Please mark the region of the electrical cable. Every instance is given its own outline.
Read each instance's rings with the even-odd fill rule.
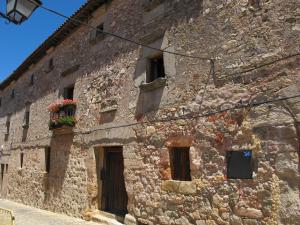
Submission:
[[[139,46],[143,46],[143,47],[158,51],[165,53],[176,55],[178,56],[190,58],[202,60],[210,61],[213,59],[206,57],[194,56],[170,51],[166,50],[164,50],[150,46],[128,38],[122,36],[117,34],[105,31],[93,26],[78,19],[67,16],[61,13],[44,6],[35,2],[31,0],[28,1],[30,1],[34,4],[47,11],[57,15],[66,19],[80,24],[88,27],[94,30],[98,31],[103,34],[112,36],[125,41],[130,42]]]
[[[232,73],[228,74],[225,74],[225,76],[221,77],[225,79],[232,77],[235,78],[235,77],[239,77],[243,76],[242,74],[248,73],[262,68],[273,64],[281,61],[295,57],[300,56],[300,53],[295,53],[284,57],[274,60],[270,62],[265,63],[254,67],[255,68],[250,68],[250,69],[239,72]],[[218,73],[221,72],[220,70],[216,72]]]
[[[239,104],[232,107],[229,107],[222,110],[215,111],[211,111],[203,114],[195,115],[187,115],[183,116],[164,119],[141,122],[138,122],[130,123],[122,125],[114,126],[103,128],[98,128],[87,131],[82,131],[74,132],[75,135],[82,134],[89,134],[97,131],[101,131],[119,128],[131,127],[133,126],[147,124],[166,122],[170,122],[180,120],[194,119],[207,117],[218,114],[233,110],[247,108],[253,108],[266,104],[274,103],[276,102],[283,101],[300,97],[300,93],[299,95],[289,96],[290,97],[277,98],[265,101],[258,102],[245,104]],[[25,141],[29,143],[35,142],[41,140],[45,140],[52,137],[48,136],[30,141]],[[20,143],[13,143],[16,144],[21,144],[25,142],[18,142]]]
[[[179,120],[194,119],[199,118],[208,117],[212,115],[219,114],[224,112],[233,110],[238,109],[249,108],[253,108],[257,107],[261,105],[268,104],[276,102],[281,101],[292,99],[300,97],[300,93],[299,95],[291,96],[282,98],[267,100],[269,101],[255,102],[257,103],[240,104],[233,107],[226,108],[222,110],[217,111],[213,111],[198,115],[188,115],[177,117],[164,119],[156,120],[151,120],[143,122],[138,122],[126,124],[118,126],[114,126],[105,128],[99,128],[85,132],[77,132],[83,134],[87,134],[100,130],[106,130],[118,128],[128,127],[138,125],[156,123],[165,122],[169,122]]]

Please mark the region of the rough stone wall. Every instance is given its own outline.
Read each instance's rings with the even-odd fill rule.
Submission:
[[[98,188],[94,150],[100,146],[123,145],[126,189],[129,197],[128,210],[131,217],[127,216],[126,223],[159,224],[195,224],[199,225],[224,224],[238,225],[263,224],[299,224],[300,218],[299,184],[299,115],[300,111],[299,98],[256,107],[231,110],[201,117],[196,116],[244,104],[260,102],[278,97],[290,96],[299,94],[299,35],[299,3],[295,0],[282,1],[218,0],[144,1],[132,0],[128,1],[114,0],[108,7],[105,15],[105,7],[99,9],[88,22],[94,26],[104,19],[106,30],[172,51],[211,58],[215,58],[215,73],[210,75],[208,85],[205,89],[211,67],[210,61],[164,54],[168,85],[145,92],[138,87],[145,79],[145,58],[155,53],[136,45],[108,36],[94,43],[90,43],[90,33],[88,27],[82,27],[64,41],[13,84],[2,92],[2,106],[0,110],[1,144],[4,139],[6,115],[11,112],[11,131],[7,141],[3,142],[5,152],[11,155],[2,156],[1,161],[9,161],[8,187],[1,191],[7,198],[43,208],[78,216],[97,208]],[[78,122],[73,135],[53,135],[48,129],[48,117],[47,106],[61,95],[62,89],[75,82],[75,98],[79,101],[76,114]],[[254,180],[227,180],[225,156],[227,150],[238,150],[244,148],[253,149],[256,166]],[[172,181],[170,173],[169,150],[173,147],[190,147],[191,182]],[[27,101],[32,102],[29,128],[26,134],[26,141],[22,142],[24,131],[22,124],[25,110],[24,106]],[[45,174],[44,151],[45,146],[52,146],[50,174]],[[79,69],[66,77],[60,77],[61,73],[74,65],[80,65]],[[120,128],[103,129],[139,121],[148,123]],[[45,66],[50,58],[54,58],[54,69],[48,73]],[[25,153],[24,168],[19,168],[19,154],[21,150]],[[36,76],[35,85],[29,88],[29,77],[33,72]],[[13,100],[8,97],[13,87],[17,94]],[[198,118],[192,119],[183,118],[191,115]]]

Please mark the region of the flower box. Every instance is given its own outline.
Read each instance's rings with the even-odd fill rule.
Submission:
[[[77,101],[69,99],[65,99],[65,100],[58,101],[48,106],[48,109],[50,113],[49,129],[52,130],[57,129],[63,127],[74,127],[76,124],[75,114]]]

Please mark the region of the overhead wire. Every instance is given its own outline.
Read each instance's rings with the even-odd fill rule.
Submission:
[[[237,72],[226,74],[222,78],[228,79],[226,78],[234,77],[232,78],[243,76],[242,74],[248,73],[262,68],[276,63],[281,61],[295,57],[300,56],[300,55],[299,51],[298,53],[290,54],[290,55],[279,58],[270,62],[265,63],[260,65],[258,65],[252,68],[238,72]],[[221,72],[222,71],[217,71],[217,73]]]
[[[75,130],[74,135],[82,134],[83,135],[92,133],[98,131],[102,131],[120,128],[132,127],[134,126],[147,124],[149,125],[154,123],[171,122],[175,121],[180,120],[194,119],[203,118],[230,111],[241,109],[246,109],[246,108],[250,109],[255,108],[262,105],[274,103],[282,101],[290,100],[291,99],[300,98],[300,94],[279,98],[274,98],[269,100],[257,102],[249,102],[246,104],[236,104],[235,106],[226,108],[221,110],[215,110],[208,112],[196,115],[194,114],[190,114],[182,116],[170,118],[162,119],[152,120],[141,122],[128,123],[126,124],[114,126],[98,128],[92,129],[88,131],[76,131]],[[36,142],[36,141],[49,139],[52,136],[46,136],[48,137],[44,137],[33,140],[25,141],[28,143]],[[18,143],[14,143],[15,145],[18,144],[24,144],[24,142],[20,142]],[[300,101],[295,102],[299,104]]]
[[[182,54],[183,53],[174,52],[162,49],[156,48],[152,46],[144,44],[138,41],[133,40],[117,34],[100,29],[78,19],[71,17],[65,15],[61,13],[37,3],[31,0],[28,1],[30,1],[34,4],[47,11],[55,14],[66,19],[82,25],[86,26],[103,34],[112,36],[125,41],[130,42],[136,45],[140,46],[161,52],[175,55],[179,56],[184,57],[202,60],[211,61],[212,59],[208,57],[197,56]]]
[[[170,118],[154,120],[151,120],[143,122],[136,122],[117,126],[113,126],[104,128],[98,128],[85,132],[79,132],[77,133],[86,134],[91,133],[95,131],[103,130],[107,130],[111,129],[128,127],[137,125],[148,124],[164,122],[170,122],[178,120],[194,119],[212,116],[212,115],[219,114],[224,112],[238,109],[249,108],[253,108],[266,104],[274,103],[275,102],[298,98],[300,97],[300,94],[297,95],[269,100],[260,102],[253,102],[255,103],[250,102],[246,104],[238,104],[232,107],[229,107],[222,110],[211,111],[209,112],[197,115],[190,115],[190,114],[182,116]]]
[[[209,116],[221,113],[232,110],[240,109],[245,108],[253,108],[257,107],[261,105],[292,99],[300,97],[300,93],[299,95],[292,96],[265,101],[245,104],[241,104],[221,110],[217,110],[197,115],[187,115],[176,117],[164,119],[156,120],[151,120],[143,122],[137,122],[114,126],[102,128],[98,128],[87,131],[82,131],[74,132],[74,134],[88,134],[97,131],[128,127],[145,124],[163,122],[169,122],[178,120],[193,119],[204,117],[209,117]],[[210,70],[207,81],[205,84],[204,90],[200,106],[202,107],[203,102],[207,88],[211,75],[215,78],[216,74],[215,67],[215,59],[211,58],[182,54],[183,53],[174,52],[157,48],[144,44],[110,32],[104,31],[93,26],[78,19],[70,17],[41,5],[37,5],[45,10],[55,14],[69,20],[79,24],[87,26],[94,30],[96,30],[103,33],[132,43],[147,48],[169,54],[196,59],[209,61],[211,65]],[[256,70],[265,66],[273,64],[282,60],[286,59],[300,55],[300,52],[286,57],[256,67],[248,70],[233,74],[228,74],[231,76],[238,74],[247,73]],[[42,137],[44,138],[36,139],[33,141],[26,141],[29,142],[33,142],[44,139],[48,139],[50,137]],[[37,4],[31,0],[32,3]]]

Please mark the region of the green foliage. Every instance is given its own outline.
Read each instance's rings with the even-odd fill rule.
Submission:
[[[63,117],[55,121],[54,120],[50,120],[49,123],[49,128],[52,129],[59,128],[63,126],[67,126],[74,127],[76,123],[76,121],[74,117],[72,116],[67,116]]]

